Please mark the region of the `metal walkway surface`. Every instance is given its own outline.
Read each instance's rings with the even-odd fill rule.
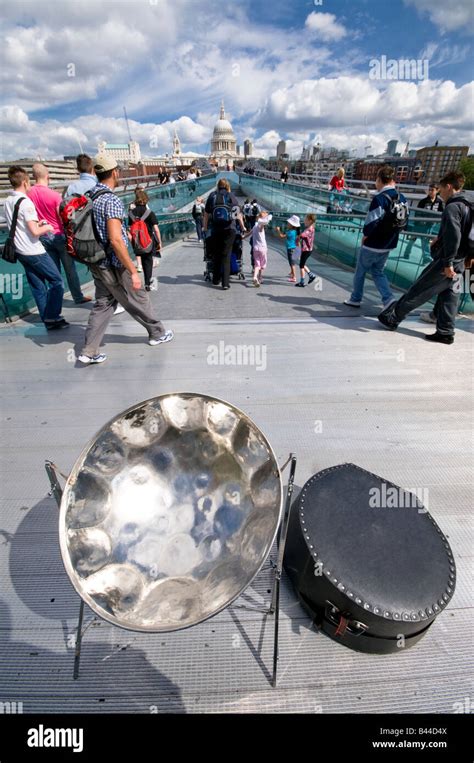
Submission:
[[[114,317],[104,340],[108,361],[101,366],[79,367],[74,358],[80,348],[89,307],[66,302],[64,314],[72,324],[70,329],[48,335],[36,316],[0,329],[2,368],[2,464],[0,538],[0,702],[23,702],[23,712],[210,712],[243,713],[452,712],[472,694],[469,653],[472,640],[472,526],[470,516],[473,495],[470,467],[472,396],[471,319],[460,317],[454,346],[430,345],[421,338],[433,329],[412,315],[396,333],[386,332],[377,322],[378,298],[368,281],[366,306],[359,312],[342,305],[353,275],[324,262],[314,263],[318,288],[297,289],[286,281],[287,263],[277,242],[273,239],[263,287],[252,288],[245,243],[246,281],[234,280],[228,293],[204,283],[201,247],[194,238],[166,248],[158,270],[160,286],[150,295],[159,317],[176,332],[172,344],[150,348],[141,327],[125,314]],[[292,450],[298,455],[296,482],[299,488],[316,470],[350,461],[403,487],[427,489],[431,513],[449,538],[456,559],[458,578],[455,596],[422,641],[412,649],[385,657],[354,653],[315,631],[284,576],[283,584],[278,688],[270,687],[273,630],[271,617],[241,607],[268,604],[272,576],[269,560],[250,588],[233,606],[203,624],[179,633],[152,635],[127,632],[95,619],[87,606],[80,678],[73,682],[74,633],[80,602],[63,568],[58,543],[58,509],[50,496],[43,462],[49,457],[66,474],[84,446],[107,420],[135,402],[176,389],[194,391],[225,398],[248,413],[268,437],[281,464]],[[254,346],[253,366],[213,362],[226,347]]]

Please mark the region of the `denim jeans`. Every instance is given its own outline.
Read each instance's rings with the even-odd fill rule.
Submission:
[[[57,234],[49,233],[39,238],[47,252],[52,258],[58,269],[61,273],[61,263],[62,263],[71,295],[76,303],[80,303],[84,298],[81,288],[80,282],[74,261],[66,250],[66,240],[64,234]]]
[[[54,262],[48,253],[37,255],[29,255],[17,254],[18,260],[24,267],[27,279],[40,314],[41,319],[45,322],[57,321],[60,317],[64,290],[63,280],[60,273]]]
[[[350,299],[355,302],[361,302],[363,295],[364,285],[366,274],[370,273],[381,296],[384,305],[394,298],[388,280],[383,271],[390,252],[390,250],[382,252],[377,252],[362,245],[358,257],[353,283],[353,290]]]
[[[196,233],[197,231],[198,240],[201,241],[202,239],[202,216],[197,216],[195,219]]]
[[[430,262],[430,238],[421,237],[422,263]],[[413,240],[408,241],[404,250],[403,257],[405,259],[409,259],[413,248],[416,242],[416,239],[411,239]],[[431,234],[435,235],[439,228],[439,224],[435,224],[427,225],[423,232],[427,234]]]
[[[383,312],[396,326],[412,311],[437,295],[437,298],[433,312],[437,322],[437,332],[449,336],[454,336],[456,314],[461,292],[459,285],[459,279],[464,271],[464,260],[454,261],[453,267],[457,275],[454,279],[443,275],[443,266],[439,260],[433,260],[422,272],[403,297]]]

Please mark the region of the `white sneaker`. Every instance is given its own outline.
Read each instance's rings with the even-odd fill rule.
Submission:
[[[142,273],[143,271],[143,269],[141,265],[137,265],[136,269],[138,273]]]
[[[125,308],[122,305],[118,304],[117,305],[114,311],[114,315],[117,315],[125,312]]]
[[[160,337],[156,339],[149,339],[149,342],[148,342],[150,346],[154,346],[171,341],[174,337],[174,334],[172,330],[168,330]]]
[[[92,357],[82,354],[76,359],[80,362],[84,364],[94,364],[103,363],[108,357],[104,354],[99,354]]]
[[[433,316],[431,312],[422,312],[419,317],[421,321],[432,324],[436,324],[437,322],[436,318]]]
[[[353,307],[360,307],[361,305],[361,303],[360,302],[356,302],[349,299],[348,300],[344,300],[344,304]]]

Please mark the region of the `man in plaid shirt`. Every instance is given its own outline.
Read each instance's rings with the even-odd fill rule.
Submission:
[[[99,239],[103,246],[106,256],[101,262],[89,266],[96,288],[96,301],[91,311],[85,337],[85,345],[78,359],[83,364],[100,363],[106,360],[106,355],[100,353],[100,345],[109,322],[118,303],[147,330],[149,337],[149,344],[153,346],[173,340],[173,332],[165,329],[162,323],[154,317],[148,294],[143,287],[140,277],[128,253],[127,238],[124,223],[125,210],[122,201],[113,191],[118,184],[119,175],[116,161],[107,155],[97,155],[95,159],[94,168],[99,182],[90,193],[93,204],[93,216]]]

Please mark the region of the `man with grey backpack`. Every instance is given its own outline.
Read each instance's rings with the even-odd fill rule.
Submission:
[[[94,167],[99,182],[90,193],[90,198],[84,205],[85,197],[73,198],[60,210],[64,221],[68,216],[68,204],[82,205],[82,210],[70,215],[69,225],[65,224],[69,254],[75,255],[88,265],[96,287],[96,301],[91,311],[85,337],[85,344],[77,360],[84,364],[103,363],[107,356],[99,351],[101,343],[117,302],[138,322],[146,329],[151,347],[173,340],[173,332],[165,329],[162,323],[154,317],[148,294],[143,288],[141,280],[128,252],[124,220],[125,211],[121,199],[113,192],[119,181],[119,173],[116,161],[107,155],[97,155]]]

